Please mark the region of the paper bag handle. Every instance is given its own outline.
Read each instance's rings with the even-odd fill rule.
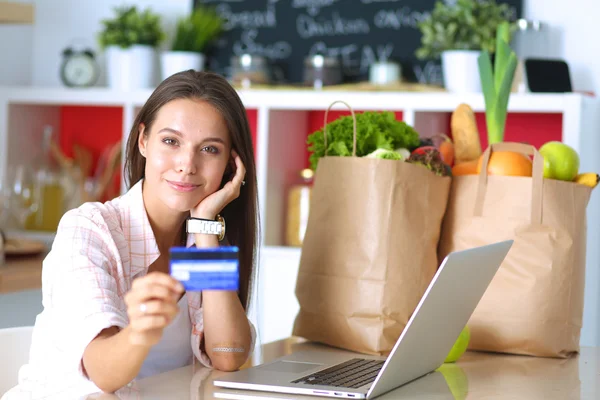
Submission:
[[[483,206],[488,180],[487,168],[489,163],[490,156],[493,151],[510,151],[522,153],[529,156],[533,155],[532,180],[531,224],[541,224],[542,220],[543,188],[543,175],[544,161],[541,155],[534,146],[525,144],[517,143],[502,142],[493,144],[487,148],[482,157],[482,162],[478,185],[474,216],[481,216],[483,211]]]
[[[356,155],[356,144],[357,136],[356,117],[354,111],[350,105],[343,101],[337,100],[330,104],[325,113],[324,120],[324,136],[325,156],[327,156],[327,128],[328,114],[333,105],[337,103],[341,103],[347,106],[351,113],[353,120],[353,149],[352,156],[355,157]]]

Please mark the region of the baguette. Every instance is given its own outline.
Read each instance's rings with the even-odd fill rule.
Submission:
[[[478,158],[482,153],[479,134],[473,110],[469,105],[463,103],[458,106],[452,114],[451,119],[451,130],[455,148],[455,163],[458,164],[464,162],[472,161]]]

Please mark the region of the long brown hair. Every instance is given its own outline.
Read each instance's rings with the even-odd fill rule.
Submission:
[[[166,79],[155,89],[138,114],[131,129],[127,144],[125,164],[125,175],[129,189],[145,176],[145,159],[140,153],[138,147],[139,130],[140,124],[144,124],[145,132],[149,132],[160,108],[170,101],[178,99],[195,99],[205,101],[213,106],[224,118],[231,138],[232,147],[239,155],[246,169],[245,184],[241,189],[239,197],[226,206],[221,214],[226,220],[226,240],[231,245],[239,247],[240,280],[239,297],[242,305],[247,312],[250,300],[250,292],[253,280],[257,255],[257,241],[259,229],[256,171],[253,145],[245,107],[234,88],[219,74],[189,70],[172,75]]]

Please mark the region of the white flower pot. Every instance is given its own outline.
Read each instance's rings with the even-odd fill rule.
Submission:
[[[152,88],[156,85],[157,69],[156,51],[152,46],[144,45],[135,45],[125,49],[115,46],[109,46],[106,50],[107,76],[108,86],[113,89],[125,91]]]
[[[201,53],[177,51],[172,51],[170,52],[163,52],[161,55],[161,78],[163,80],[176,73],[183,71],[192,69],[198,71],[203,71],[204,63],[205,56]]]
[[[444,51],[441,56],[442,58],[442,68],[445,88],[450,92],[461,93],[470,93],[482,91],[479,72],[478,62],[478,58],[481,53],[480,51],[464,50],[454,50],[450,51]]]

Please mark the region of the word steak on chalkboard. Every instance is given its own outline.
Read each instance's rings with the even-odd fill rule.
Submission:
[[[370,65],[377,61],[392,60],[401,64],[404,78],[410,81],[431,84],[442,84],[440,60],[421,61],[416,58],[415,51],[420,47],[421,35],[417,24],[429,15],[437,0],[194,0],[194,5],[200,4],[214,6],[224,21],[225,32],[207,55],[210,69],[228,75],[231,57],[246,54],[265,56],[274,67],[282,72],[286,82],[295,84],[303,82],[304,58],[317,54],[338,57],[346,81],[367,80]],[[520,17],[522,10],[522,0],[504,0],[510,5],[514,17]]]

